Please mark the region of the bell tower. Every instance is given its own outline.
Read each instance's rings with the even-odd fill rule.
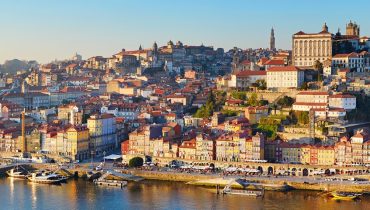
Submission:
[[[274,50],[276,50],[275,43],[274,29],[272,27],[270,37],[270,50],[276,51]]]

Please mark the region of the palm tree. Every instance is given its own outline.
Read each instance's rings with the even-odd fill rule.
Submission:
[[[274,115],[276,115],[276,111],[278,106],[276,105],[278,104],[274,103],[273,102],[272,107],[274,110]]]

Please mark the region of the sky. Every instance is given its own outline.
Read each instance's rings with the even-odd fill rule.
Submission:
[[[351,20],[357,22],[361,28],[361,35],[370,36],[370,16],[368,10],[370,6],[370,0],[358,0],[351,4],[348,0],[201,0],[0,0],[0,64],[9,59],[36,60],[43,63],[56,59],[64,59],[72,57],[76,52],[82,55],[84,59],[98,55],[108,57],[118,52],[123,48],[127,50],[137,50],[140,44],[145,48],[150,48],[155,40],[159,46],[165,45],[170,39],[175,42],[179,40],[188,45],[204,45],[224,48],[227,50],[235,46],[243,49],[250,48],[267,48],[269,44],[269,39],[271,27],[275,28],[276,47],[280,49],[291,49],[291,35],[301,30],[307,32],[319,32],[325,21],[333,34],[341,27],[341,32],[345,33],[345,24]]]

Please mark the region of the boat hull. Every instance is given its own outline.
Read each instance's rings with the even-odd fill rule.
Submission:
[[[335,193],[331,193],[333,201],[334,200],[343,200],[348,201],[353,200],[359,197],[359,195],[357,194],[343,194],[337,193],[333,192]]]

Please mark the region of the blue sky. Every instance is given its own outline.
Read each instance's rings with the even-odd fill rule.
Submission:
[[[165,44],[170,39],[174,41],[180,40],[185,44],[197,45],[202,43],[227,49],[237,46],[241,48],[249,48],[268,47],[269,36],[271,27],[275,27],[276,47],[286,49],[291,49],[291,35],[300,30],[311,32],[318,32],[325,21],[329,27],[329,31],[336,32],[339,26],[345,33],[345,24],[350,20],[356,21],[361,27],[361,35],[370,35],[370,17],[368,11],[370,7],[370,0],[358,0],[352,3],[347,0],[255,0],[110,0],[0,0],[0,63],[8,59],[35,59],[41,62],[46,62],[51,60],[68,58],[76,52],[87,58],[95,55],[110,56],[123,48],[128,49],[137,49],[141,43],[144,48],[151,47],[155,40],[160,45]]]

